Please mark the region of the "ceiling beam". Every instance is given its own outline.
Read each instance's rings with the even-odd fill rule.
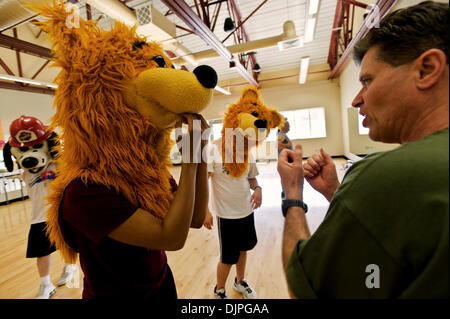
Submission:
[[[331,68],[335,67],[338,61],[338,46],[340,37],[341,29],[343,24],[344,14],[344,4],[343,0],[337,0],[337,2],[333,26],[329,49],[328,62]]]
[[[242,21],[242,16],[240,11],[239,8],[234,0],[230,0],[230,2],[231,8],[239,23],[235,30],[232,32],[236,32],[239,28],[242,35],[243,40],[246,42],[250,42],[244,23],[256,13],[268,0],[264,0],[258,7],[251,12],[249,16]],[[257,63],[255,55],[255,53],[250,53],[249,56],[251,62],[251,66],[252,70],[254,70]],[[253,76],[256,81],[258,81],[259,72],[251,71],[253,72]],[[226,39],[222,41],[223,44],[226,40]]]
[[[199,36],[217,52],[230,63],[230,67],[234,67],[238,73],[242,76],[251,84],[256,87],[260,86],[259,84],[248,71],[232,54],[217,37],[203,22],[194,12],[186,2],[182,0],[162,0],[162,2],[178,16],[182,20]]]
[[[35,79],[42,71],[50,62],[50,60],[47,60],[36,72],[32,77],[31,79]]]
[[[0,47],[2,47],[18,51],[24,53],[47,59],[53,58],[53,56],[50,49],[28,42],[12,37],[2,34],[0,34]]]
[[[26,85],[15,83],[4,82],[0,81],[0,88],[14,90],[29,92],[34,93],[46,94],[53,95],[55,94],[55,90],[51,88],[45,88]]]
[[[23,77],[23,72],[21,59],[20,54],[20,52],[16,50],[16,58],[18,67],[19,77]],[[13,32],[14,36],[15,39],[19,39],[18,38],[17,28],[13,28]]]
[[[344,0],[345,3],[351,4],[355,6],[361,7],[361,8],[365,9],[370,5],[353,0]]]
[[[268,0],[264,0],[257,8],[252,11],[248,17],[246,17],[242,22],[242,19],[239,8],[238,9],[237,5],[234,0],[230,0],[230,2],[232,9],[236,15],[239,21],[239,22],[234,31],[229,34],[222,42],[223,43],[234,33],[239,29],[242,27],[244,35],[247,37],[246,31],[245,30],[244,23],[256,13]],[[248,39],[245,40],[248,41]]]
[[[336,78],[344,68],[347,62],[352,55],[353,49],[356,43],[367,34],[372,26],[370,22],[373,21],[380,21],[390,10],[395,4],[398,0],[378,0],[369,15],[365,19],[362,25],[345,50],[330,73],[330,79]],[[336,11],[335,22],[338,15],[338,11],[342,10],[342,7],[339,6],[344,4],[342,2],[349,2],[346,0],[338,0]],[[376,10],[374,9],[379,8]],[[333,42],[333,36],[332,39]]]
[[[38,16],[38,14],[37,14],[35,15],[34,15],[18,22],[14,23],[14,24],[7,27],[3,29],[0,29],[0,32],[4,32],[12,28],[17,27],[22,24],[23,24],[32,20]]]
[[[16,75],[13,72],[4,61],[0,58],[0,66],[4,67],[3,68],[7,73],[8,74],[14,76]]]

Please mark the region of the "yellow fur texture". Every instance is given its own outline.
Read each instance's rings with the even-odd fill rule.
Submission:
[[[247,87],[242,92],[238,102],[229,106],[224,115],[222,134],[222,161],[232,177],[240,177],[246,171],[248,164],[248,160],[249,142],[252,146],[256,146],[267,137],[271,129],[283,125],[283,116],[274,109],[267,107],[263,102],[260,97],[259,91],[253,87]],[[237,135],[231,135],[231,132],[236,132],[235,129],[240,129],[245,132],[251,130],[257,131],[257,127],[253,124],[257,120],[267,120],[267,125],[264,137],[260,137],[255,141],[250,141],[248,136],[244,136],[244,141],[243,154],[236,154],[237,149],[236,144]],[[227,163],[229,158],[233,159],[231,163]]]

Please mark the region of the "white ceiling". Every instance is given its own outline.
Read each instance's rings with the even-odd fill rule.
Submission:
[[[321,0],[318,13],[314,41],[304,44],[304,47],[281,51],[275,46],[254,50],[256,59],[262,70],[261,75],[265,73],[299,68],[301,56],[310,56],[310,66],[327,63],[328,54],[337,0]],[[244,25],[250,41],[268,38],[282,34],[284,21],[294,20],[297,36],[304,36],[307,0],[268,0]],[[230,68],[227,60],[221,56],[200,62],[211,66],[217,71],[220,80],[239,78],[240,76],[235,70]],[[188,35],[178,38],[179,42],[193,53],[204,51],[209,49],[208,45],[197,35]],[[244,21],[264,0],[235,0]],[[214,33],[221,41],[229,35],[223,29],[224,19],[229,16],[227,6],[224,1],[221,8]],[[153,7],[165,15],[170,10],[161,0],[153,0]],[[166,17],[177,25],[188,28],[184,22],[173,13]],[[104,17],[99,21],[99,25],[108,30],[114,21]],[[127,6],[133,8],[142,2],[142,0],[127,1]],[[85,17],[85,3],[81,0],[78,5],[80,9],[81,15]],[[223,44],[227,46],[234,45],[234,37],[232,36]],[[102,14],[93,8],[92,19],[96,19]],[[188,32],[177,28],[177,37]],[[194,5],[194,0],[186,0],[187,5]],[[193,65],[185,65],[190,70],[194,69]],[[214,10],[214,6],[210,7],[210,15]]]
[[[314,71],[328,72],[327,60],[337,0],[320,0],[314,39],[312,42],[304,43],[303,47],[280,51],[277,45],[254,50],[256,59],[261,68],[260,78],[264,81],[270,80],[275,86],[277,81],[272,81],[289,74],[293,83],[299,83],[295,77],[300,67],[301,57],[310,56],[310,67],[318,66]],[[276,36],[280,36],[283,32],[283,24],[288,20],[292,20],[295,25],[295,30],[298,37],[303,36],[305,31],[307,0],[269,0],[245,22],[244,26],[250,41],[265,39]],[[228,87],[238,84],[244,84],[248,82],[233,68],[229,68],[229,62],[222,56],[201,60],[199,64],[206,64],[212,66],[219,75],[219,84]],[[210,49],[204,40],[195,34],[190,34],[177,27],[176,32],[177,41],[193,54]],[[234,0],[240,11],[242,20],[246,19],[264,0]],[[229,15],[226,1],[222,3],[214,34],[221,41],[230,35],[223,30],[224,19]],[[91,5],[92,20],[99,20],[98,25],[103,28],[109,30],[114,23],[114,21]],[[153,0],[154,8],[164,14],[169,13],[169,8],[160,0]],[[170,14],[166,17],[176,25],[190,29],[183,21],[174,14]],[[82,17],[86,20],[86,5],[85,0],[79,0],[77,6]],[[132,9],[148,0],[134,0],[130,1],[120,0]],[[223,44],[228,47],[235,44],[233,35]],[[41,37],[34,42],[39,45],[48,46]],[[195,0],[183,0],[189,5],[194,6]],[[210,5],[210,13],[212,17],[216,5]],[[4,60],[11,65],[16,64],[12,59]],[[185,64],[189,70],[193,70],[196,66]],[[247,70],[252,73],[250,62]],[[24,59],[28,59],[27,55],[22,55]],[[47,75],[39,75],[38,79]],[[32,28],[31,24],[27,23],[28,27]],[[210,4],[216,0],[209,0]]]
[[[257,63],[261,66],[262,72],[280,71],[300,67],[300,60],[302,56],[311,56],[310,65],[322,64],[327,62],[328,52],[337,0],[321,0],[314,41],[305,44],[303,48],[280,51],[276,46],[255,50]],[[283,23],[289,19],[295,22],[297,36],[303,36],[305,27],[306,7],[306,0],[268,0],[244,25],[250,41],[273,37],[283,33]],[[229,68],[228,62],[221,57],[201,62],[213,66],[219,74],[220,79],[234,78],[238,76],[235,70]],[[182,44],[194,53],[208,49],[203,40],[194,34],[178,39]],[[236,0],[243,19],[250,15],[263,0]],[[229,35],[223,29],[223,23],[228,14],[227,6],[223,4],[214,33],[221,41]],[[164,13],[167,8],[161,1],[154,1],[154,7]],[[167,17],[176,24],[186,26],[181,20],[173,14]],[[232,35],[224,44],[228,46],[235,44]],[[187,33],[177,28],[177,35]],[[187,4],[195,3],[191,0]]]

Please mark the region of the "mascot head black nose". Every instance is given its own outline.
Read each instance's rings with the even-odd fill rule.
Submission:
[[[255,126],[260,129],[267,128],[267,120],[256,120],[254,123]]]
[[[22,162],[22,166],[25,168],[31,168],[35,167],[38,163],[38,160],[36,158],[32,157],[27,157],[29,158],[25,158]]]
[[[206,65],[202,65],[197,67],[196,67],[193,72],[196,76],[199,82],[206,88],[212,89],[216,87],[218,81],[218,77],[217,74],[214,69]]]

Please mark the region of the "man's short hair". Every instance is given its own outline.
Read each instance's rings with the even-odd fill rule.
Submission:
[[[354,58],[356,63],[360,64],[367,51],[373,47],[377,46],[379,50],[377,58],[380,60],[393,66],[397,66],[409,63],[419,57],[423,52],[434,48],[442,50],[446,56],[448,65],[449,59],[449,4],[426,1],[417,5],[402,9],[397,10],[389,14],[381,20],[379,27],[375,26],[369,31],[367,35],[356,43],[354,50]]]

